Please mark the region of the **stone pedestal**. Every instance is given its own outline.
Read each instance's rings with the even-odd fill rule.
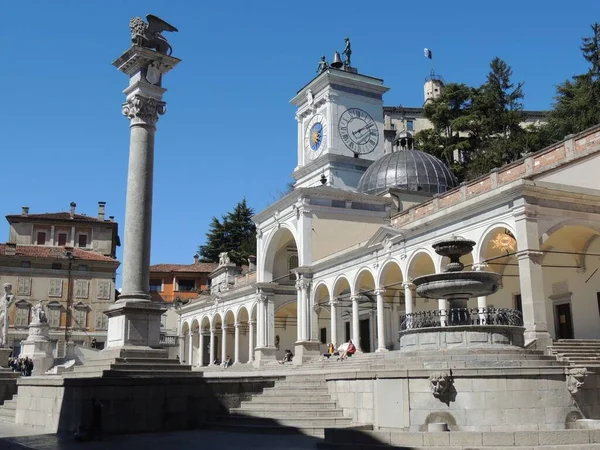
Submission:
[[[301,365],[308,361],[317,357],[321,355],[320,346],[320,342],[316,341],[305,341],[303,342],[296,342],[295,347],[295,351],[293,361],[293,365]]]
[[[0,367],[3,368],[8,368],[8,363],[9,357],[12,353],[12,350],[9,348],[0,348]]]
[[[253,365],[255,368],[259,368],[264,365],[268,362],[273,362],[277,361],[276,354],[277,349],[274,347],[263,347],[259,348],[255,348],[254,357]]]
[[[109,317],[109,326],[107,338],[107,350],[115,348],[137,346],[152,348],[159,347],[161,319],[162,314],[166,311],[166,307],[158,303],[146,302],[117,302],[108,309],[105,314]]]
[[[29,328],[29,337],[22,343],[20,356],[32,359],[34,364],[32,375],[43,375],[54,365],[53,350],[53,345],[49,338],[49,325],[46,323],[32,323]]]

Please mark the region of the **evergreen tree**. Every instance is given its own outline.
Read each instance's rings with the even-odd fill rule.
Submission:
[[[231,261],[237,264],[248,264],[248,256],[256,254],[256,229],[254,224],[251,219],[254,213],[252,208],[248,206],[245,198],[235,206],[233,210],[228,213],[220,220],[215,217],[213,217],[206,236],[206,244],[199,246],[199,255],[202,260],[206,262],[217,262],[219,259],[219,254],[223,252],[227,252]]]
[[[600,24],[595,23],[591,26],[594,36],[583,38],[581,49],[583,56],[590,65],[587,73],[575,76],[571,79],[557,86],[554,108],[549,117],[549,130],[552,140],[562,140],[566,135],[579,132],[594,125],[600,123]]]

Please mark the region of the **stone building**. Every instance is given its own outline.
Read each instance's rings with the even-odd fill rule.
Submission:
[[[254,216],[257,229],[257,263],[254,281],[233,282],[228,289],[191,302],[181,309],[182,353],[192,364],[206,364],[214,359],[202,355],[231,356],[238,362],[262,362],[282,357],[285,348],[293,349],[297,365],[324,350],[327,342],[339,344],[351,338],[363,353],[399,349],[398,332],[404,328],[406,316],[448,311],[448,304],[417,297],[412,280],[418,276],[443,271],[447,261],[430,250],[433,242],[456,235],[476,241],[473,253],[463,258],[468,270],[488,269],[502,274],[502,288],[492,296],[469,300],[469,307],[509,309],[522,312],[527,346],[543,349],[555,338],[600,338],[599,277],[600,192],[594,177],[600,167],[600,128],[590,129],[460,186],[442,162],[424,152],[388,145],[395,139],[385,124],[391,110],[383,107],[383,94],[388,90],[381,79],[331,68],[311,80],[291,101],[297,108],[297,165],[294,171],[295,190]]]
[[[118,226],[113,217],[105,218],[105,202],[99,202],[98,213],[96,217],[76,213],[76,203],[71,203],[69,212],[30,214],[28,207],[23,207],[21,214],[6,216],[10,229],[8,242],[0,245],[0,283],[11,283],[16,298],[10,308],[9,341],[18,354],[21,341],[27,337],[32,305],[40,301],[45,306],[50,327],[50,336],[54,343],[56,357],[63,357],[65,350],[64,341],[87,345],[95,338],[99,348],[103,348],[106,338],[108,321],[104,313],[115,300],[115,285],[116,271],[119,263],[116,259],[116,248],[119,244]]]

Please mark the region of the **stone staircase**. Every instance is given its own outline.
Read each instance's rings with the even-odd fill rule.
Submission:
[[[600,367],[600,340],[586,339],[572,339],[570,340],[558,340],[548,347],[550,353],[560,361],[566,362],[571,366],[584,367]]]
[[[5,401],[0,407],[0,422],[14,424],[15,422],[17,403],[17,396],[16,394],[10,399]]]
[[[343,428],[352,427],[351,419],[343,416],[343,411],[330,396],[324,376],[308,374],[304,375],[291,375],[275,382],[274,387],[264,389],[262,393],[254,396],[249,401],[243,401],[239,408],[231,408],[228,416],[221,416],[217,428],[243,431],[289,433],[300,432],[307,435],[323,437],[326,428]]]

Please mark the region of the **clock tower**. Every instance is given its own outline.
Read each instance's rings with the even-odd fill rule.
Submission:
[[[352,190],[356,189],[361,176],[371,163],[384,155],[383,116],[383,102],[382,95],[390,89],[383,85],[383,80],[357,73],[356,69],[345,65],[340,68],[328,67],[298,92],[290,102],[297,106],[296,118],[298,123],[298,164],[294,171],[295,187],[311,187],[325,184],[341,189]]]

